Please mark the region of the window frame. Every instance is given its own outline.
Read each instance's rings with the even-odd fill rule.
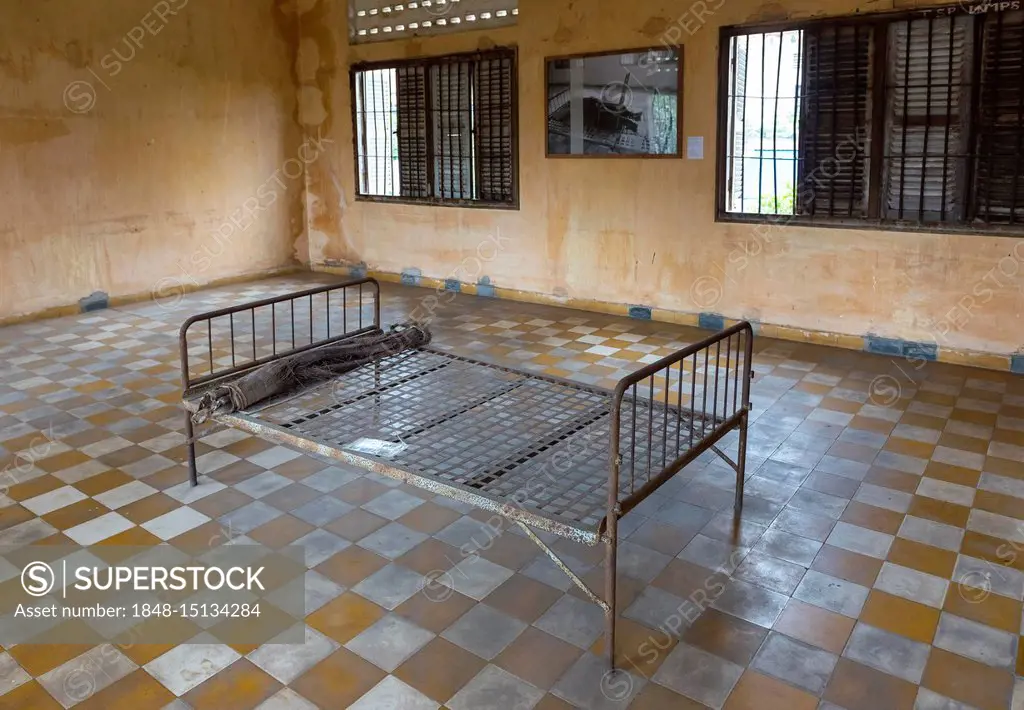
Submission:
[[[504,210],[520,210],[519,167],[518,47],[513,46],[497,46],[492,49],[478,51],[420,56],[409,58],[352,63],[349,69],[354,179],[355,201],[441,207]],[[416,66],[422,67],[425,76],[429,76],[432,67],[465,61],[491,60],[499,58],[510,58],[512,63],[510,75],[511,150],[512,188],[512,200],[505,202],[487,201],[478,199],[376,195],[367,195],[360,192],[359,116],[357,110],[357,75],[364,71]],[[427,120],[428,144],[427,164],[433,167],[435,158],[430,140],[432,119],[428,112]]]
[[[875,52],[870,61],[872,91],[880,76],[883,82],[882,102],[872,101],[870,141],[871,149],[868,153],[868,187],[865,199],[869,217],[829,217],[767,213],[738,213],[726,211],[728,170],[730,46],[733,37],[810,29],[816,26],[859,24],[870,28],[874,42],[884,41],[888,49],[887,33],[890,23],[959,14],[982,17],[999,11],[970,13],[966,8],[975,6],[962,4],[875,12],[867,14],[849,14],[790,21],[774,21],[720,27],[717,86],[715,193],[715,223],[769,224],[799,227],[947,234],[969,234],[1024,237],[1024,224],[988,224],[974,220],[943,223],[919,222],[914,219],[885,219],[882,189],[884,154],[885,131],[883,119],[888,88],[884,82],[887,53]],[[971,117],[967,140],[971,157],[967,167],[969,178],[964,188],[965,212],[973,200],[976,160],[976,120],[980,110],[981,76],[981,51],[976,50],[968,107]],[[972,30],[979,39],[984,29],[984,21],[978,19]],[[1022,10],[1024,3],[1006,10]]]

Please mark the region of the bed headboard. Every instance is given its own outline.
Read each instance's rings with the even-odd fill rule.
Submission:
[[[179,334],[183,396],[188,396],[199,387],[219,379],[243,373],[273,360],[380,328],[380,285],[374,278],[361,278],[264,299],[194,315],[181,326]]]

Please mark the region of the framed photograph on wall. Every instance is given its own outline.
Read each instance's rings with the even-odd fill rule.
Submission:
[[[681,153],[681,129],[680,124],[683,71],[682,47],[657,47],[550,58],[546,60],[547,133],[546,152],[548,157],[678,157]]]

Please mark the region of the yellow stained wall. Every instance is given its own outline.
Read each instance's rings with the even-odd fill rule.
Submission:
[[[369,269],[396,273],[415,266],[426,276],[474,282],[486,274],[496,286],[583,300],[616,301],[690,313],[709,312],[809,330],[938,342],[941,347],[1005,354],[1021,349],[1021,319],[1024,308],[1024,240],[973,235],[929,234],[779,226],[767,229],[714,222],[717,71],[719,26],[748,22],[894,9],[893,1],[818,0],[666,2],[662,0],[519,0],[519,23],[514,27],[410,40],[348,46],[345,0],[300,0],[299,113],[308,131],[321,130],[340,146],[310,168],[308,244],[311,264],[365,263]],[[519,46],[519,150],[521,207],[517,212],[369,203],[355,200],[348,65],[352,62],[467,51],[499,44]],[[545,159],[544,60],[546,56],[657,45],[664,39],[683,43],[685,68],[682,120],[683,136],[704,136],[705,160]],[[502,246],[495,256],[494,235]]]
[[[294,243],[304,230],[302,169],[288,169],[296,178],[281,177],[259,191],[298,149],[303,135],[297,121],[293,65],[297,35],[293,8],[279,0],[5,0],[0,5],[0,319],[71,305],[98,290],[115,297],[157,292],[162,296],[219,279],[274,269],[294,263]]]

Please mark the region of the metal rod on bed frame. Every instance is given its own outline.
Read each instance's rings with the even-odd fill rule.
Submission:
[[[612,400],[610,416],[609,479],[606,516],[602,524],[602,540],[606,546],[605,575],[606,650],[609,670],[615,670],[618,520],[660,487],[686,465],[710,449],[730,463],[736,471],[735,511],[738,516],[742,508],[744,482],[753,341],[752,325],[744,321],[661,359],[625,377],[617,383]],[[619,498],[620,470],[623,462],[621,435],[622,403],[628,392],[632,392],[630,431],[635,432],[637,424],[636,385],[646,379],[651,378],[651,386],[646,443],[648,457],[655,442],[653,385],[656,375],[665,369],[665,406],[664,421],[668,422],[669,376],[672,366],[678,363],[680,400],[674,410],[677,441],[687,413],[691,438],[700,421],[699,433],[685,451],[678,451],[674,461],[663,462],[661,471],[653,471],[648,458],[645,483],[634,489],[638,445],[634,432],[626,444],[629,448],[631,484],[626,498]],[[745,361],[741,370],[739,366],[739,351],[736,356],[736,368],[731,376],[744,382],[733,382],[735,394],[742,386],[742,401],[737,403],[734,396],[731,416],[726,389],[720,421],[718,415],[721,343],[727,344],[727,364],[730,360],[732,337],[738,335],[743,341]],[[734,463],[714,445],[733,429],[739,429],[738,458]],[[707,419],[708,359],[710,347],[716,348],[712,418],[710,426]],[[692,387],[689,409],[684,408],[682,400],[682,382],[685,360],[693,358]],[[696,405],[696,356],[702,350],[705,354],[704,384],[699,414]],[[669,436],[669,426],[665,424],[660,432],[663,448]],[[728,363],[724,375],[727,385],[730,372]]]
[[[381,322],[380,289],[378,281],[372,278],[363,278],[313,288],[194,315],[181,326],[179,334],[182,392],[183,399],[194,393],[198,386],[214,382],[233,375],[238,375],[278,359],[379,328]],[[362,323],[363,284],[370,284],[374,300],[373,325],[347,333],[347,289],[358,287],[359,322]],[[188,332],[193,324],[207,322],[207,351],[204,355],[209,363],[209,373],[193,377],[189,367]],[[251,312],[253,360],[239,365],[235,365],[234,315],[247,310]],[[215,366],[212,321],[223,316],[230,317],[231,335],[232,366],[217,370]],[[271,307],[271,321],[272,355],[262,358],[257,358],[256,308]],[[297,347],[294,342],[295,315],[294,304],[297,299],[310,298],[310,343]],[[290,302],[292,345],[291,349],[277,350],[276,303]],[[196,463],[196,435],[190,412],[185,408],[185,430],[189,479],[192,486],[198,485],[198,473]],[[326,338],[315,340],[312,298],[324,292],[328,304]],[[338,335],[330,336],[330,291],[342,291],[342,332]]]

